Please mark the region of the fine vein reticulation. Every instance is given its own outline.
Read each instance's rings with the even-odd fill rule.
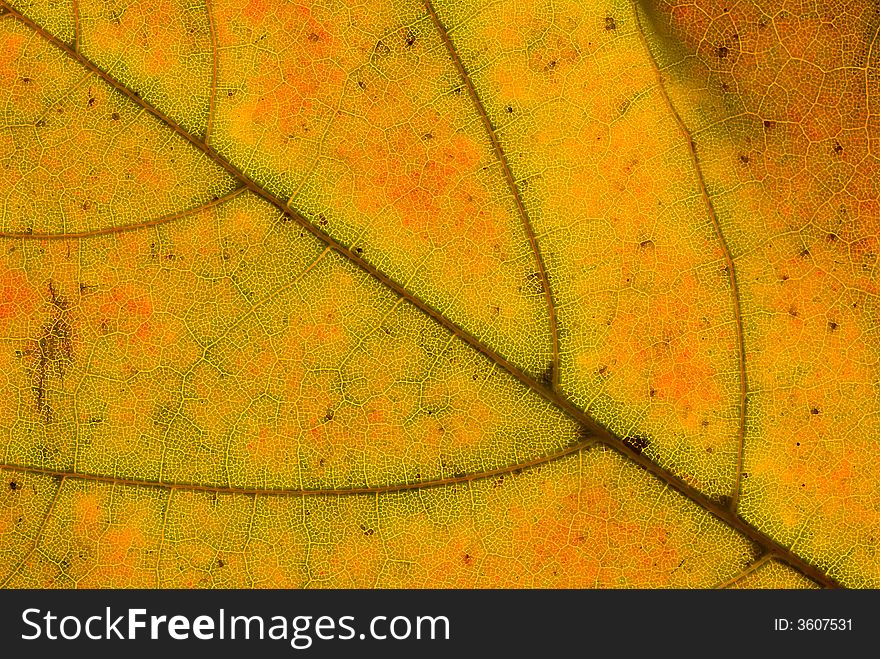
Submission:
[[[262,187],[200,138],[189,133],[167,115],[84,56],[75,48],[54,36],[1,0],[0,15],[6,14],[23,23],[161,122],[204,154],[238,181],[239,187],[224,197],[209,202],[214,206],[248,189],[273,205],[288,218],[296,222],[332,250],[345,257],[403,299],[410,303],[534,392],[578,422],[581,427],[581,440],[563,450],[499,469],[436,480],[388,485],[380,488],[309,490],[266,490],[214,487],[191,483],[169,483],[119,479],[102,475],[61,472],[15,464],[0,465],[4,468],[53,476],[62,482],[66,479],[77,479],[178,490],[192,490],[260,495],[293,496],[360,494],[367,492],[398,491],[465,482],[534,467],[586,449],[597,443],[606,445],[625,456],[664,483],[748,538],[761,548],[762,557],[779,559],[825,587],[841,587],[837,581],[741,518],[728,503],[715,501],[635,449],[601,425],[559,393],[557,389],[533,378],[511,363],[479,339],[463,329],[363,258],[355,251],[339,243],[290,206],[287,202]],[[466,80],[475,103],[481,108],[475,92],[445,30],[428,3],[428,10],[441,32],[462,78]],[[29,233],[4,236],[22,239],[72,238],[83,237],[77,234],[58,234],[44,235]],[[182,214],[164,217],[149,224],[128,226],[99,231],[105,233],[134,229],[176,219]],[[490,123],[486,125],[499,158],[504,156]],[[544,289],[552,312],[552,298],[544,272]],[[510,170],[505,166],[512,193],[516,191]],[[541,263],[534,236],[530,234],[536,259]],[[732,262],[728,272],[734,286]],[[523,222],[529,223],[525,212],[521,209]],[[484,122],[488,122],[484,110],[480,109]],[[702,193],[707,194],[701,180]]]

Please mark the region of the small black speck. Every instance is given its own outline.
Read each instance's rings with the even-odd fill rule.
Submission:
[[[18,483],[15,481],[11,481],[9,485],[10,489],[13,491],[17,490],[18,488]]]
[[[359,247],[355,247],[353,250],[356,255],[361,256],[363,252],[363,248]]]
[[[507,105],[505,109],[505,110],[508,114],[512,114],[514,111],[513,107],[511,105]]]

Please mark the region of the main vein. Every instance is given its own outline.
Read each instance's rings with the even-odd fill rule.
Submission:
[[[438,311],[349,248],[339,243],[276,195],[262,187],[203,140],[191,134],[163,112],[63,41],[45,30],[2,0],[0,7],[33,30],[165,125],[236,179],[242,188],[249,190],[273,205],[304,229],[431,318],[535,393],[581,424],[582,443],[553,456],[535,459],[541,463],[567,455],[593,442],[600,442],[615,450],[760,546],[764,552],[772,554],[826,587],[840,587],[838,582],[746,521],[731,507],[715,501],[645,455],[633,448],[596,421],[553,387],[545,386],[507,360],[492,348]],[[112,478],[41,470],[65,478],[90,478],[94,480],[113,480]],[[175,487],[216,491],[221,489],[209,486],[180,484]],[[40,472],[40,468],[4,465],[9,468]],[[306,494],[304,490],[286,490],[286,494]],[[337,490],[336,494],[352,494],[358,490]],[[22,239],[37,238],[32,235],[23,235]],[[521,465],[512,465],[509,469],[516,470]],[[159,483],[153,483],[157,486],[170,487]],[[411,487],[425,487],[422,483]],[[398,486],[403,490],[410,486]]]

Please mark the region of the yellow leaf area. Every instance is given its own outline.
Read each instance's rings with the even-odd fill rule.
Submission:
[[[642,8],[624,0],[476,2],[215,0],[192,4],[174,0],[0,0],[0,467],[4,469],[0,523],[0,581],[9,586],[165,586],[656,587],[876,585],[880,576],[873,552],[878,510],[873,342],[872,116],[864,89],[846,76],[870,81],[870,58],[838,45],[856,36],[809,36],[811,15],[791,45],[767,41],[746,58],[745,37],[721,53],[709,26],[733,20],[724,7]],[[776,80],[782,55],[820,40],[818,70],[843,71],[804,101],[809,75]],[[843,14],[838,23],[865,28],[878,22]],[[846,139],[829,128],[835,118],[850,131]],[[843,116],[861,107],[861,129]]]
[[[880,407],[877,293],[878,209],[880,158],[878,111],[880,48],[876,2],[852,2],[844,8],[822,3],[741,3],[736,6],[661,2],[651,5],[644,19],[651,32],[651,44],[672,99],[690,130],[712,200],[733,255],[742,301],[746,368],[749,387],[740,510],[744,517],[849,585],[876,587],[880,582],[880,559],[876,550],[880,519]]]
[[[812,589],[817,588],[817,584],[807,579],[801,574],[783,563],[772,560],[756,564],[756,568],[737,578],[734,582],[724,585],[728,588],[739,589]]]
[[[139,487],[3,470],[4,480],[14,479],[17,491],[2,493],[0,529],[4,537],[0,566],[7,587],[329,587],[645,587],[704,587],[740,569],[751,557],[750,545],[715,519],[640,472],[613,451],[597,447],[515,475],[498,476],[450,486],[393,493],[303,497],[236,494]]]

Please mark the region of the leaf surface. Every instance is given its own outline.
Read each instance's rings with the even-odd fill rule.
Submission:
[[[877,14],[787,10],[593,2],[290,4],[271,0],[119,3],[0,2],[0,163],[3,167],[0,274],[0,437],[6,481],[0,512],[0,576],[8,586],[525,586],[656,587],[876,585],[876,488],[875,367],[872,229],[877,216],[872,112]],[[809,65],[824,73],[823,83],[792,73],[781,86],[768,71]],[[862,39],[864,55],[852,55],[818,30],[831,22],[843,40]],[[839,89],[851,89],[846,120],[830,99]],[[823,43],[818,60],[795,50],[811,39]]]

